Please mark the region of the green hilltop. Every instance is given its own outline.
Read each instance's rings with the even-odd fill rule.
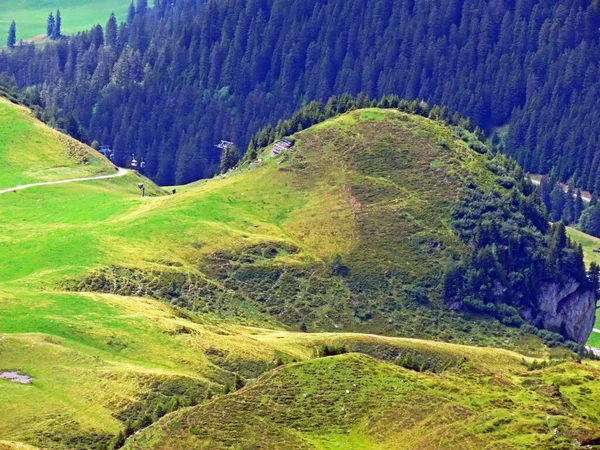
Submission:
[[[94,25],[99,23],[104,26],[110,14],[114,12],[119,20],[126,20],[127,10],[131,0],[52,0],[48,1],[30,0],[24,0],[16,2],[9,2],[5,4],[0,12],[0,30],[3,36],[8,30],[10,23],[14,20],[17,26],[17,40],[33,40],[40,43],[45,38],[47,19],[50,12],[55,13],[58,8],[61,12],[63,21],[62,26],[62,35],[68,35],[89,29]],[[2,41],[0,45],[5,45],[6,41]]]
[[[69,137],[57,132],[44,124],[36,120],[31,111],[23,107],[13,104],[0,95],[0,164],[3,169],[0,174],[0,190],[24,184],[103,175],[114,173],[113,165],[98,153]]]
[[[493,441],[498,448],[525,445],[542,448],[549,443],[591,442],[600,437],[600,411],[591,400],[599,391],[597,362],[576,363],[564,347],[547,348],[540,338],[487,317],[461,314],[447,307],[437,287],[450,255],[465,256],[469,249],[451,230],[450,215],[465,181],[492,188],[498,178],[487,166],[488,157],[474,151],[445,124],[398,111],[372,108],[350,112],[295,134],[293,150],[271,158],[270,149],[226,175],[180,188],[171,196],[133,171],[120,178],[36,187],[0,195],[0,372],[19,371],[34,379],[28,385],[0,379],[0,448],[118,448],[126,434],[145,428],[125,448],[256,448],[264,435],[270,448],[333,448],[339,443],[355,448],[389,448],[396,439],[419,446],[474,448]],[[110,163],[82,145],[71,151],[72,141],[43,126],[22,108],[2,101],[0,133],[0,159],[13,161],[0,176],[2,187],[115,172]],[[139,197],[139,182],[146,183],[148,197]],[[27,142],[18,156],[17,133]],[[199,414],[212,420],[198,423]]]

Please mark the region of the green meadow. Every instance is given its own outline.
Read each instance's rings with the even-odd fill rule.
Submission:
[[[50,11],[54,14],[60,8],[62,19],[62,32],[65,36],[89,29],[96,24],[104,25],[113,11],[116,15],[118,20],[125,20],[130,0],[21,0],[12,2],[4,2],[0,11],[0,32],[3,37],[8,31],[10,23],[14,20],[17,26],[17,40],[28,40],[46,34],[46,22]],[[7,45],[4,40],[1,45]]]
[[[399,294],[377,299],[373,307],[395,303],[395,323],[379,321],[367,329],[348,311],[344,290],[326,277],[333,254],[367,274],[381,264],[400,265],[415,279],[440,268],[439,254],[423,241],[433,236],[460,253],[461,247],[448,228],[445,214],[456,196],[457,178],[442,176],[466,171],[481,183],[492,182],[482,158],[454,139],[446,128],[427,119],[372,109],[353,112],[298,133],[295,153],[266,159],[254,168],[246,164],[232,174],[180,188],[171,196],[135,172],[120,178],[32,188],[0,195],[0,371],[20,371],[34,378],[30,385],[0,379],[0,448],[105,449],[119,432],[145,429],[125,445],[125,449],[256,448],[355,448],[359,449],[412,448],[479,448],[493,441],[493,448],[545,448],[556,443],[568,449],[575,439],[585,443],[600,436],[600,411],[592,399],[600,395],[600,365],[595,361],[574,362],[564,350],[546,348],[539,338],[485,323],[471,322],[437,304],[418,309]],[[37,122],[25,109],[0,101],[0,189],[20,184],[115,172],[110,162]],[[300,332],[284,311],[293,310],[308,323],[310,333]],[[406,157],[392,168],[379,161],[392,150]],[[377,336],[358,332],[379,329],[419,339]],[[138,182],[146,183],[148,197],[140,198]],[[448,141],[448,150],[439,153],[438,138]],[[250,290],[268,292],[265,298],[252,297]],[[275,270],[282,272],[277,282],[268,277]],[[451,339],[471,346],[442,342]],[[294,286],[292,274],[303,284]]]
[[[60,134],[35,119],[28,109],[11,104],[8,100],[0,97],[0,165],[2,169],[0,173],[0,190],[25,184],[110,174],[116,171],[101,155],[69,137]]]

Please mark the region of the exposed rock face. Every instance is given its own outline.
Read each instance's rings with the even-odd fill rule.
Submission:
[[[552,331],[561,333],[566,337],[582,345],[586,343],[592,331],[595,322],[597,297],[593,290],[583,288],[576,280],[571,280],[565,284],[553,283],[544,283],[541,288],[536,301],[535,309],[529,309],[523,312],[526,319],[536,326]]]

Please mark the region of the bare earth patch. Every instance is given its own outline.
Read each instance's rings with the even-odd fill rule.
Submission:
[[[33,378],[18,371],[8,371],[0,373],[0,379],[4,379],[18,383],[23,384],[29,384],[32,382]]]

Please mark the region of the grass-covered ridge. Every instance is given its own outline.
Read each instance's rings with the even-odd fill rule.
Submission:
[[[199,406],[172,414],[129,441],[124,448],[138,450],[161,449],[291,448],[298,449],[326,449],[342,447],[356,449],[475,448],[571,448],[576,440],[582,444],[593,443],[599,432],[597,419],[588,420],[589,416],[598,417],[599,410],[590,400],[599,387],[593,379],[599,374],[597,365],[580,365],[564,362],[555,363],[546,369],[536,370],[513,354],[498,352],[494,363],[478,352],[440,344],[437,349],[439,353],[468,355],[469,361],[459,369],[451,369],[438,376],[414,371],[364,355],[352,354],[323,358],[276,369],[240,391]],[[420,343],[414,343],[416,348],[425,349]]]
[[[131,215],[123,225],[132,230],[138,228],[173,247],[179,267],[159,268],[137,263],[135,276],[122,267],[102,267],[67,285],[69,289],[130,295],[136,291],[203,313],[230,313],[235,307],[244,319],[264,321],[267,316],[296,329],[302,326],[311,331],[345,329],[460,340],[487,338],[489,331],[483,331],[446,307],[436,288],[450,256],[464,253],[464,246],[450,228],[449,217],[464,182],[471,179],[481,186],[493,186],[497,177],[486,166],[487,157],[474,152],[445,125],[429,119],[392,110],[374,108],[355,111],[323,122],[295,135],[295,150],[271,159],[267,148],[260,163],[252,163],[220,180],[203,183],[166,200],[146,214]],[[491,322],[482,326],[510,334]]]
[[[260,162],[247,163],[226,176],[179,188],[177,195],[168,195],[133,173],[121,178],[55,186],[43,186],[0,196],[0,371],[20,371],[34,378],[29,386],[0,379],[0,440],[47,448],[105,448],[118,433],[136,430],[181,407],[236,401],[246,390],[227,398],[220,395],[244,384],[259,393],[265,380],[276,384],[280,374],[308,386],[315,383],[311,376],[331,360],[314,358],[341,351],[371,355],[336,357],[344,374],[359,373],[375,381],[367,396],[377,397],[390,378],[406,375],[438,393],[469,378],[475,361],[486,382],[526,372],[531,359],[568,359],[563,349],[546,349],[538,338],[503,326],[493,320],[471,321],[446,307],[437,289],[447,253],[464,254],[465,246],[450,229],[450,211],[466,178],[484,186],[495,186],[497,176],[486,168],[486,157],[475,152],[442,123],[393,110],[366,109],[348,113],[295,134],[295,150],[271,159],[266,148]],[[591,417],[599,415],[583,394],[571,410],[561,403],[552,414],[577,431],[582,440],[586,429],[595,437],[595,423],[580,425],[582,410]],[[597,366],[568,363],[544,371],[565,370],[565,379],[575,372],[592,394],[598,389],[587,377]],[[57,166],[89,169],[95,165],[72,165],[72,159],[59,149],[53,153]],[[424,339],[436,339],[475,345],[503,346],[522,354],[489,348],[463,347]],[[21,176],[28,166],[13,165],[4,174],[7,183]],[[348,330],[414,337],[421,340],[351,334]],[[24,146],[24,158],[34,159],[45,150]],[[253,384],[254,380],[277,366],[309,362],[279,369]],[[474,406],[452,394],[458,406],[474,412]],[[146,183],[150,197],[140,198],[137,182]],[[346,431],[324,415],[326,429]],[[311,445],[327,446],[313,435]],[[552,432],[540,425],[544,440]],[[372,405],[367,401],[359,408],[368,412]],[[367,431],[357,438],[372,439]],[[515,387],[525,397],[533,394]],[[396,363],[411,368],[406,373]],[[450,377],[440,385],[438,377]]]
[[[0,95],[0,165],[3,169],[0,173],[0,189],[8,188],[20,185],[38,182],[51,181],[108,174],[116,172],[112,164],[98,153],[86,146],[50,128],[35,118],[31,111],[11,103]]]

